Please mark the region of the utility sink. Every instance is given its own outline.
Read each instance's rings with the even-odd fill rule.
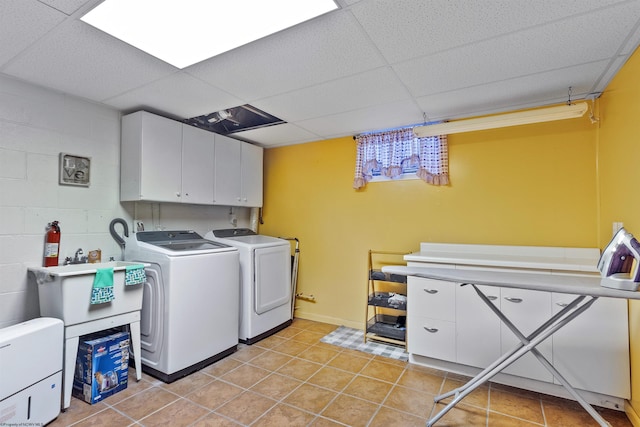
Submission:
[[[112,262],[78,264],[51,267],[30,267],[28,270],[37,283],[41,316],[59,318],[67,326],[141,310],[144,284],[124,286],[126,266],[142,265],[146,267],[150,264],[136,262],[112,261]],[[94,278],[97,269],[113,268],[114,300],[108,303],[96,304],[90,304]]]

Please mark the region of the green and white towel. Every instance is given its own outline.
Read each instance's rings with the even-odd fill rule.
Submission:
[[[134,265],[126,266],[125,275],[125,286],[135,285],[142,284],[146,282],[146,275],[144,265],[140,264],[141,265]]]
[[[114,300],[113,284],[114,270],[113,268],[105,268],[101,269],[97,269],[95,274],[94,279],[90,303],[93,304],[97,304],[106,303]]]

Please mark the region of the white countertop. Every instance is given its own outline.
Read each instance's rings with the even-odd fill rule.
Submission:
[[[443,268],[386,266],[381,269],[386,273],[420,277],[459,283],[464,283],[515,288],[591,296],[631,299],[640,299],[640,292],[621,290],[601,287],[601,276],[558,275],[543,273],[520,272],[488,270],[466,270]]]
[[[495,267],[584,272],[598,273],[597,265],[600,254],[599,248],[575,248],[553,247],[521,246],[480,245],[458,244],[421,243],[421,250],[404,256],[404,260],[410,262]]]

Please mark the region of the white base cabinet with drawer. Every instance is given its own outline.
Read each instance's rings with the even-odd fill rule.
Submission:
[[[519,341],[513,333],[481,299],[472,286],[430,279],[408,276],[407,347],[411,362],[470,375],[491,364],[503,354],[516,346]],[[621,410],[625,399],[630,399],[630,371],[627,302],[620,299],[600,298],[593,306],[536,347],[573,386],[580,390],[589,403]],[[505,268],[511,269],[521,267],[521,271],[547,272],[551,274],[597,274],[591,270],[581,271],[576,266],[582,262],[596,266],[599,253],[597,249],[589,253],[579,247],[577,255],[586,255],[589,260],[553,261],[545,257],[544,248],[535,248],[534,255],[527,254],[528,247],[501,247],[478,245],[462,245],[462,255],[455,259],[455,245],[441,244],[444,248],[442,254],[438,254],[439,244],[422,244],[420,253],[406,256],[409,266],[420,266],[471,269],[483,269],[483,256],[491,260],[486,269],[500,269],[501,255],[505,260]],[[530,290],[484,286],[477,286],[494,305],[525,335],[532,332],[575,298],[575,296]],[[528,353],[495,377],[495,381],[554,395],[569,397],[559,383],[532,354]],[[470,247],[478,251],[475,257],[469,252]],[[513,260],[519,256],[520,265]],[[428,254],[422,246],[430,248]],[[572,255],[571,248],[564,248]]]

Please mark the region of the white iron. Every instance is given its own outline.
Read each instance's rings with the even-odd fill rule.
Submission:
[[[602,276],[601,286],[617,289],[632,291],[636,291],[640,285],[640,268],[638,268],[638,262],[640,259],[640,243],[634,237],[622,227],[614,236],[609,244],[603,251],[597,266]],[[634,273],[631,272],[635,269]]]

